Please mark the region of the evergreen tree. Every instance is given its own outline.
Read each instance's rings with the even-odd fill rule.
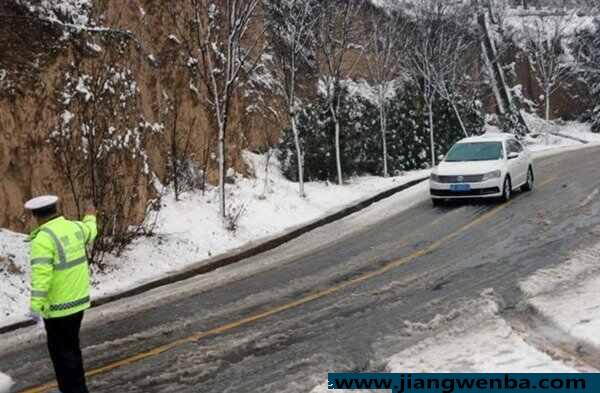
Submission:
[[[592,132],[600,133],[600,35],[597,33],[600,32],[600,18],[598,18],[593,29],[580,31],[577,36],[575,44],[577,52],[582,54],[583,60],[581,66],[581,75],[585,83],[589,90],[594,106],[585,116],[585,121],[592,121]]]
[[[390,174],[396,175],[403,171],[428,168],[430,164],[430,146],[428,118],[419,90],[414,86],[406,85],[387,101],[388,125],[388,166]],[[381,154],[382,135],[379,128],[378,108],[374,103],[361,96],[351,96],[344,90],[338,119],[346,131],[340,141],[342,162],[346,172],[351,175],[360,175],[365,174],[378,175],[382,173],[384,163]],[[305,176],[307,180],[336,180],[334,125],[325,98],[320,98],[316,103],[306,106],[298,117],[298,127],[301,144],[305,154]],[[435,147],[440,159],[456,141],[464,137],[459,121],[451,105],[445,100],[437,99],[434,108],[434,125],[438,132]],[[480,134],[484,123],[481,107],[477,101],[458,96],[455,101],[470,135]],[[279,157],[285,177],[297,182],[297,161],[294,151],[293,131],[284,129],[279,151]]]

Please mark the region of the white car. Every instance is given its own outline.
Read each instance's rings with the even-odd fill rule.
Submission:
[[[530,153],[512,134],[502,133],[496,133],[462,139],[453,146],[446,156],[432,172],[430,179],[430,193],[434,205],[438,205],[446,199],[477,198],[499,198],[505,201],[510,200],[513,191],[520,188],[524,191],[529,191],[533,189],[534,181],[534,171],[532,158]]]

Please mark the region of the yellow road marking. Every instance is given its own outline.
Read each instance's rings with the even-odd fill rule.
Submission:
[[[539,187],[542,187],[556,180],[558,178],[555,176],[553,177],[552,177],[539,184],[538,188]]]
[[[232,330],[317,300],[342,290],[348,287],[356,285],[378,276],[432,252],[445,243],[457,237],[469,229],[491,218],[505,208],[512,204],[512,200],[493,209],[441,239],[434,242],[428,246],[409,255],[392,262],[374,271],[362,275],[324,290],[319,291],[292,302],[253,315],[203,332],[199,332],[192,335],[138,354],[125,358],[102,367],[96,368],[86,372],[86,376],[90,377],[108,372],[126,365],[136,363],[145,359],[155,357],[163,353],[188,343],[196,342],[205,338],[225,333]],[[57,387],[56,383],[49,383],[22,391],[22,393],[44,393]],[[558,178],[553,177],[541,183],[538,187],[542,187]]]

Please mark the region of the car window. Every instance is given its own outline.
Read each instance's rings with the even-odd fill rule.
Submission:
[[[507,146],[507,152],[508,154],[515,153],[519,153],[518,147],[516,145],[515,141],[511,140],[507,140],[506,144]]]
[[[445,159],[446,162],[484,161],[489,160],[498,160],[503,158],[502,150],[502,142],[476,142],[466,143],[464,142],[454,145],[448,153]]]

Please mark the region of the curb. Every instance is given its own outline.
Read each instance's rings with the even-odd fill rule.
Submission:
[[[413,180],[385,191],[346,207],[336,212],[283,233],[256,245],[252,245],[219,257],[208,263],[186,269],[169,276],[152,281],[114,295],[103,297],[92,301],[92,307],[96,307],[122,299],[135,296],[153,289],[188,279],[198,275],[205,274],[213,271],[271,250],[322,226],[332,223],[364,209],[373,204],[421,183],[429,178],[428,176]],[[23,328],[35,325],[33,321],[27,320],[8,325],[0,328],[0,335]]]

